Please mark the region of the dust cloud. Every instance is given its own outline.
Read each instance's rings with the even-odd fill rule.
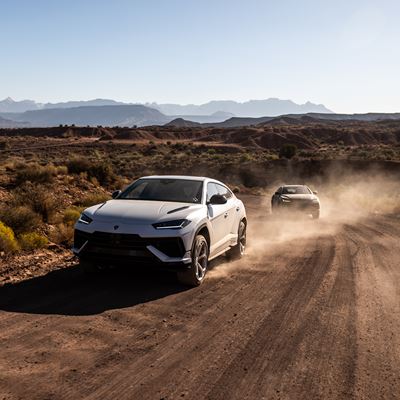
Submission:
[[[238,196],[245,204],[248,216],[248,240],[245,258],[234,262],[221,262],[208,274],[214,278],[226,277],[236,270],[262,267],[262,262],[265,257],[280,256],[283,246],[286,251],[290,251],[290,244],[296,245],[301,241],[306,241],[314,238],[337,234],[347,224],[355,224],[359,221],[366,218],[373,218],[380,215],[389,215],[395,213],[400,213],[400,180],[398,176],[375,171],[368,171],[364,173],[342,175],[338,176],[332,171],[325,180],[317,179],[305,183],[313,190],[317,190],[321,205],[321,216],[319,220],[313,220],[309,215],[290,214],[277,217],[271,214],[270,207],[271,198],[279,183],[270,187],[258,196]],[[294,184],[299,183],[299,180],[293,179],[290,183]]]

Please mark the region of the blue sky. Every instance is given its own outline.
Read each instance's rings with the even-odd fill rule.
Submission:
[[[276,97],[303,103],[308,100],[317,103],[322,103],[336,112],[400,111],[400,1],[318,0],[277,1],[205,0],[0,0],[0,98],[10,96],[17,100],[28,98],[43,102],[105,98],[134,102],[153,102],[200,103],[215,99],[249,100]]]

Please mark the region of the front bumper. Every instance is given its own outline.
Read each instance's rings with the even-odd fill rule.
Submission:
[[[100,231],[86,232],[75,228],[73,251],[79,258],[103,264],[128,264],[156,266],[161,265],[171,267],[187,266],[191,262],[190,251],[185,249],[184,241],[179,237],[162,237],[144,238],[137,234],[101,232]]]
[[[296,200],[296,201],[285,202],[281,202],[280,201],[279,206],[282,210],[298,212],[312,213],[317,211],[321,208],[319,202],[305,201]]]

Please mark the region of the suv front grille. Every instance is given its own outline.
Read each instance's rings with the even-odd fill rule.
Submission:
[[[147,246],[153,246],[163,253],[170,257],[183,257],[185,250],[182,240],[178,237],[162,238],[143,238],[136,234],[127,234],[100,232],[96,231],[91,234],[79,230],[75,230],[74,237],[74,247],[80,249],[87,240],[88,242],[87,251],[96,252],[96,249],[101,249],[101,253],[106,253],[108,249],[111,254],[117,250],[129,252],[138,251],[148,253]]]

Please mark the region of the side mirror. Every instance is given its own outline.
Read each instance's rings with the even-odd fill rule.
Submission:
[[[121,190],[117,190],[112,193],[112,198],[114,199],[118,197],[121,193]]]
[[[317,195],[318,193],[318,191],[313,191],[313,194]]]
[[[222,195],[216,194],[212,196],[209,201],[208,204],[214,205],[218,205],[225,204],[227,203],[227,199]]]

